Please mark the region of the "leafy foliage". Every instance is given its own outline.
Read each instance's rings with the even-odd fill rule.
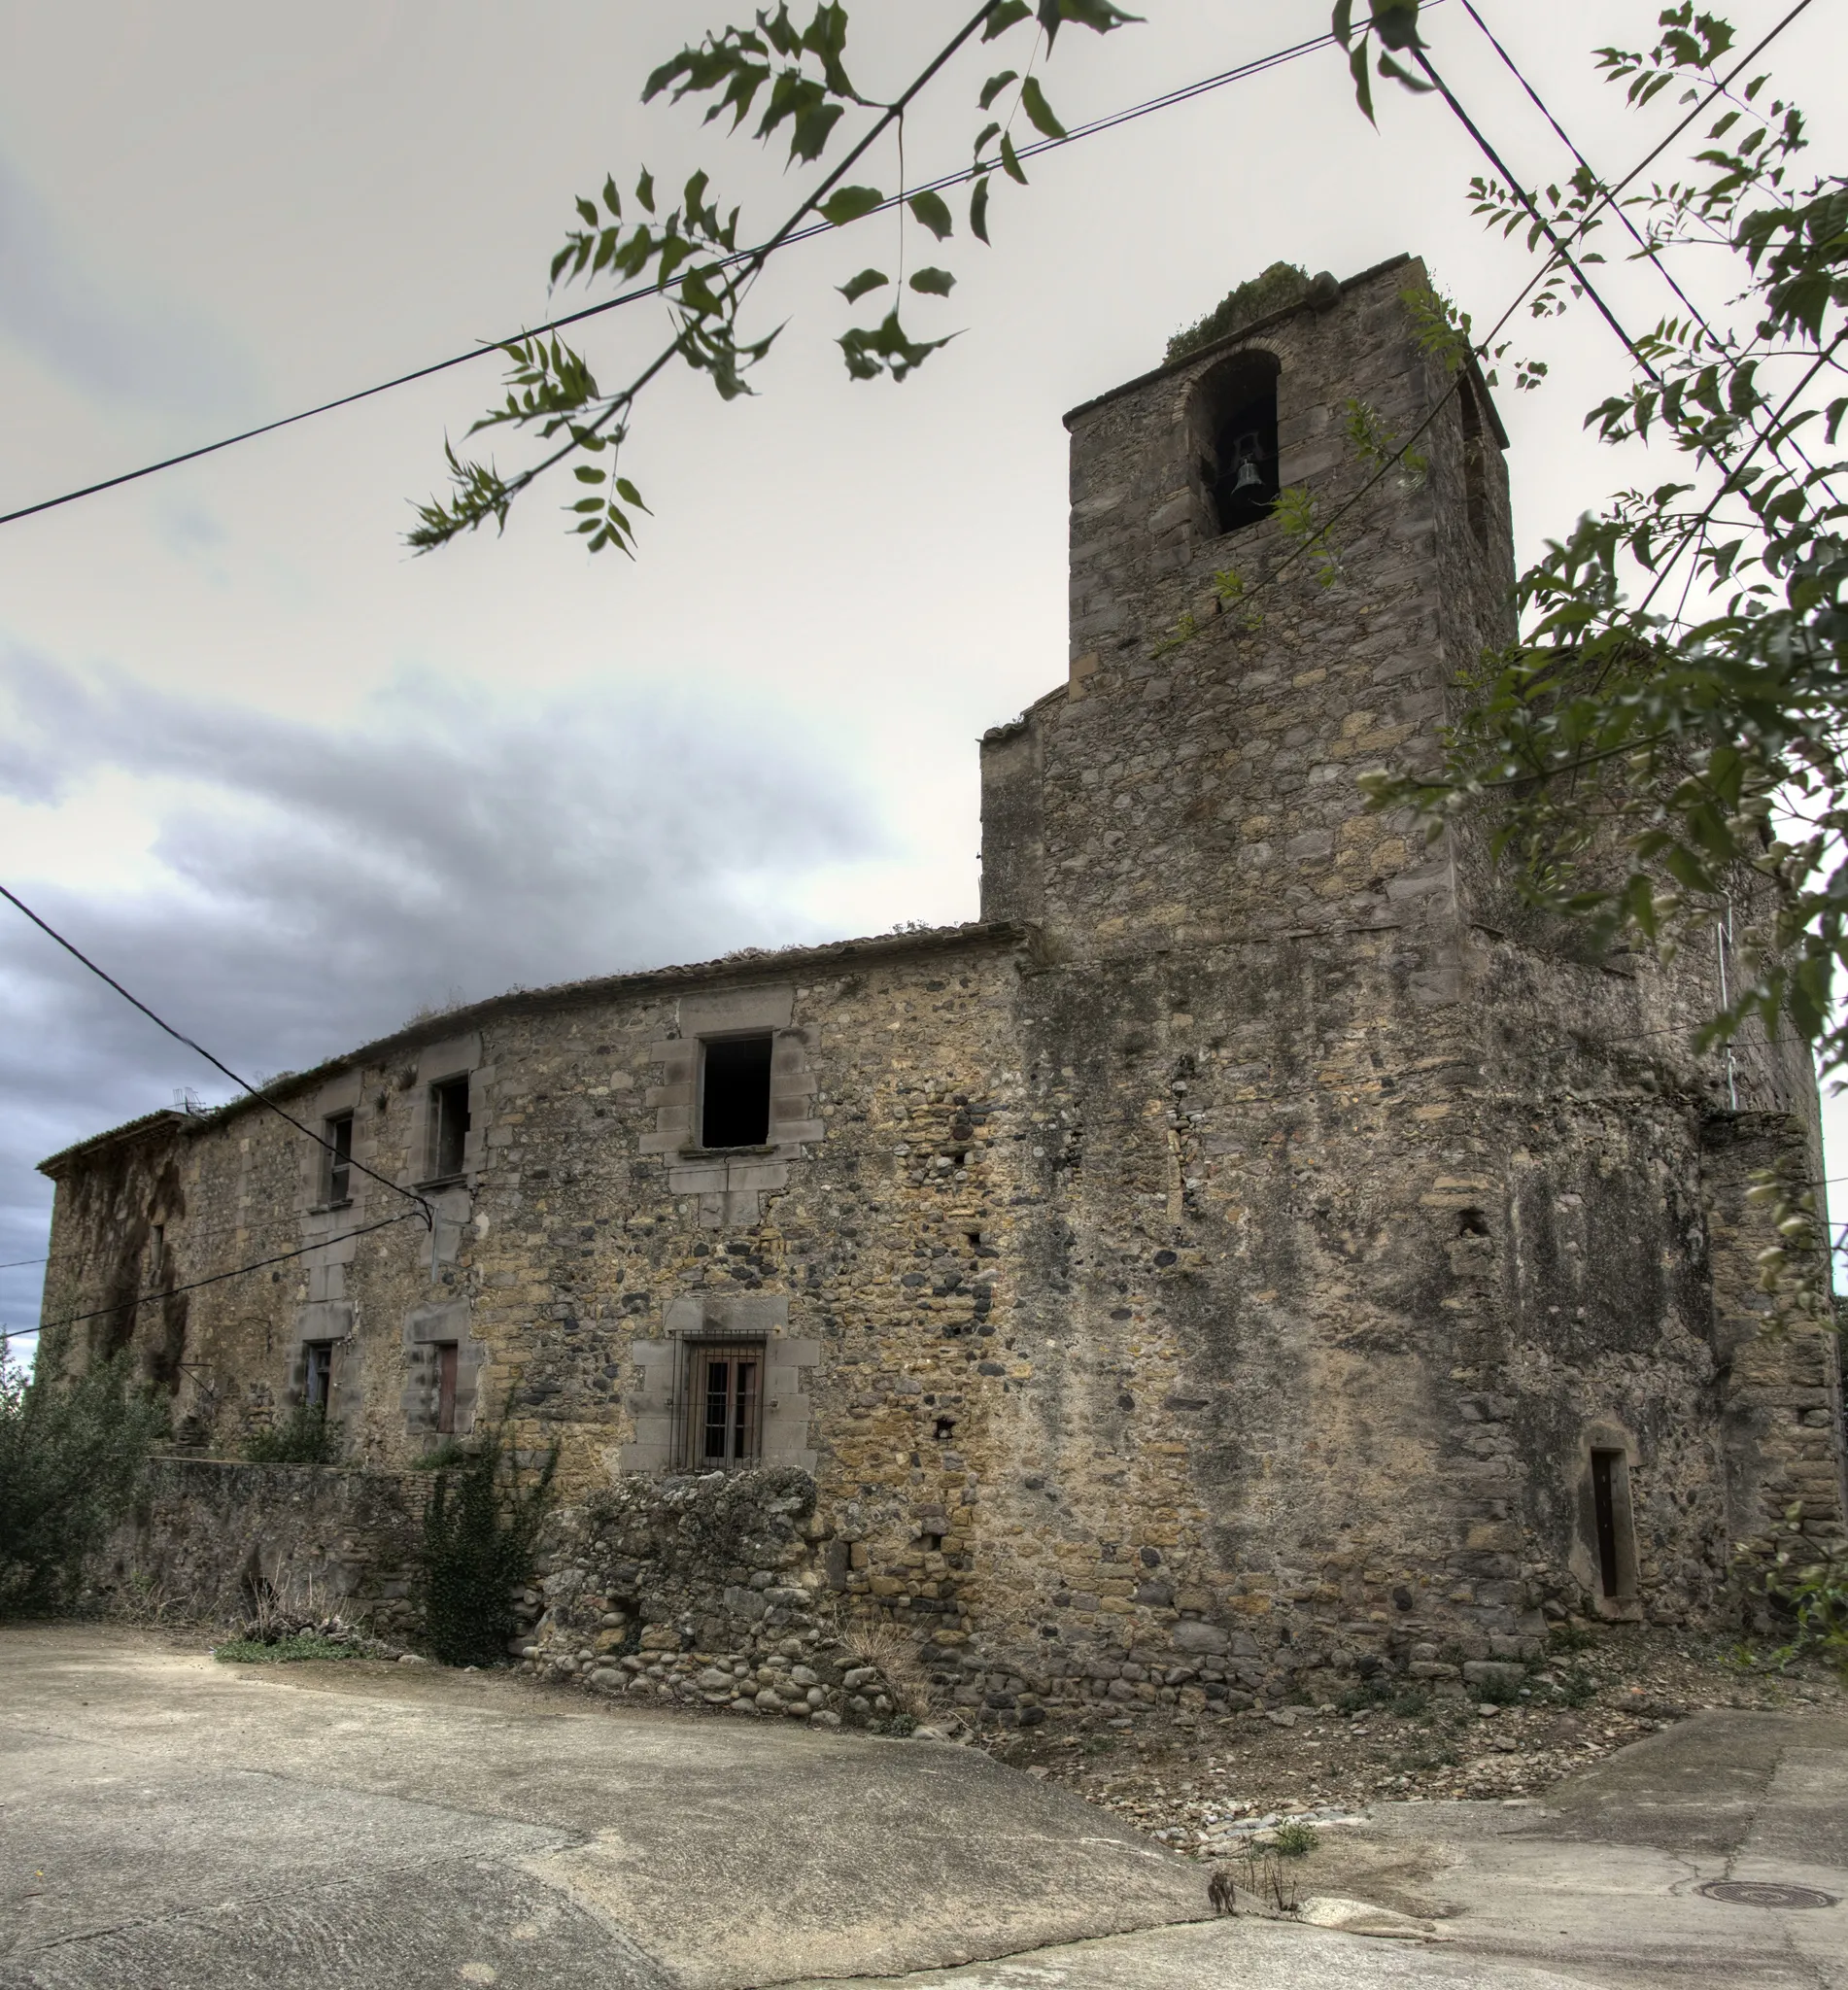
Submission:
[[[1167,344],[1163,361],[1170,363],[1232,334],[1241,327],[1297,302],[1309,290],[1311,278],[1300,266],[1280,260],[1235,287],[1215,307],[1190,326],[1172,335]]]
[[[937,189],[888,195],[877,187],[846,183],[846,173],[889,132],[902,147],[904,112],[957,51],[977,36],[986,44],[1026,25],[1034,36],[1034,56],[988,79],[976,100],[986,120],[973,147],[968,212],[970,233],[988,243],[990,182],[995,171],[1027,184],[1010,130],[1016,114],[1049,138],[1065,132],[1032,68],[1068,20],[1102,34],[1136,18],[1105,0],[988,0],[905,91],[889,103],[862,94],[845,67],[849,17],[843,4],[822,4],[802,27],[782,0],[777,7],[683,49],[649,75],[642,99],[704,100],[704,122],[726,120],[735,133],[755,114],[753,139],[785,144],[792,167],[822,162],[850,111],[875,112],[872,127],[830,168],[778,228],[754,248],[739,248],[739,207],[723,211],[702,169],[688,178],[677,204],[663,217],[652,174],[643,168],[633,188],[632,218],[612,174],[598,197],[575,200],[578,221],[551,260],[551,284],[641,285],[659,293],[669,319],[670,342],[631,379],[614,389],[599,382],[583,355],[555,332],[509,342],[507,393],[470,430],[516,429],[540,445],[530,461],[511,474],[445,443],[449,492],[420,504],[407,543],[428,552],[490,522],[502,531],[517,500],[549,471],[568,463],[578,492],[566,510],[589,551],[634,551],[643,497],[618,464],[640,394],[676,360],[707,376],[725,400],[752,394],[750,375],[769,356],[781,326],[748,336],[740,319],[750,289],[770,257],[812,216],[840,228],[891,208],[941,242],[955,233],[952,210]],[[853,325],[837,339],[850,379],[904,381],[950,337],[914,337],[894,303],[875,325]],[[916,271],[903,287],[913,296],[947,298],[956,278],[934,265]],[[838,289],[850,306],[892,280],[871,266]],[[986,116],[1005,98],[1006,118]]]
[[[1848,1682],[1848,1543],[1819,1541],[1801,1531],[1802,1508],[1800,1502],[1788,1509],[1769,1559],[1753,1571],[1749,1586],[1766,1600],[1773,1614],[1789,1628],[1791,1634],[1785,1643],[1767,1654],[1750,1653],[1751,1663],[1781,1670],[1800,1659],[1814,1657],[1837,1669]]]
[[[414,1590],[422,1614],[426,1644],[433,1656],[449,1664],[491,1664],[502,1660],[515,1624],[510,1595],[528,1578],[538,1532],[551,1503],[556,1453],[550,1454],[536,1474],[525,1479],[509,1449],[505,1424],[488,1435],[459,1467],[436,1474],[426,1506]]]
[[[1377,74],[1416,92],[1427,91],[1431,86],[1411,73],[1398,59],[1399,52],[1423,47],[1418,31],[1420,0],[1369,0],[1369,13],[1356,31],[1354,23],[1354,0],[1336,0],[1331,24],[1336,38],[1348,51],[1357,103],[1365,116],[1374,122],[1369,57],[1377,59]]]
[[[225,1640],[214,1648],[213,1656],[221,1663],[288,1663],[311,1661],[340,1661],[365,1656],[356,1644],[312,1631],[296,1633],[270,1641],[251,1636]]]
[[[124,1356],[70,1378],[62,1374],[64,1347],[48,1335],[30,1379],[17,1365],[0,1360],[0,1616],[51,1609],[70,1601],[86,1561],[129,1508],[154,1444],[167,1432],[166,1405],[132,1384]]]
[[[295,1406],[283,1421],[252,1434],[242,1449],[246,1460],[257,1463],[325,1464],[339,1461],[340,1424],[328,1420],[321,1406],[304,1404]]]

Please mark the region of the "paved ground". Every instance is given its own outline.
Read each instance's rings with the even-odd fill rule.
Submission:
[[[0,1631],[0,1990],[349,1990],[498,1983],[512,1990],[713,1990],[873,1976],[972,1990],[1184,1990],[1325,1985],[1563,1990],[1566,1984],[1848,1990],[1848,1905],[1804,1912],[1721,1905],[1693,1891],[1714,1877],[1790,1878],[1848,1897],[1848,1720],[1719,1714],[1677,1726],[1526,1809],[1469,1803],[1386,1806],[1375,1826],[1311,1856],[1301,1885],[1443,1917],[1441,1944],[1381,1940],[1253,1919],[1204,1923],[1203,1870],[1142,1841],[1097,1809],[966,1750],[606,1708],[498,1677],[370,1664],[228,1668],[157,1636],[31,1626]]]

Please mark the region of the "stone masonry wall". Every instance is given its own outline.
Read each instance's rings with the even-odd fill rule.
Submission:
[[[383,1474],[336,1467],[255,1464],[170,1458],[156,1460],[136,1509],[87,1571],[87,1588],[98,1597],[125,1608],[218,1624],[239,1624],[252,1615],[259,1597],[305,1620],[339,1617],[368,1624],[384,1636],[403,1636],[412,1629],[411,1575],[428,1479],[420,1474]]]
[[[894,1627],[948,1701],[1012,1721],[1065,1701],[1198,1706],[1327,1686],[1362,1667],[1427,1668],[1525,1656],[1569,1612],[1704,1623],[1728,1608],[1729,1554],[1796,1498],[1818,1533],[1840,1524],[1839,1389],[1828,1349],[1776,1336],[1749,1288],[1765,1219],[1744,1197],[1753,1156],[1783,1155],[1816,1175],[1814,1081],[1776,1046],[1744,1045],[1728,1064],[1686,1047],[1718,961],[1584,957],[1503,910],[1467,831],[1433,843],[1365,805],[1366,769],[1429,764],[1462,671],[1508,633],[1508,490],[1485,395],[1469,428],[1451,377],[1420,353],[1401,292],[1423,279],[1412,260],[1384,267],[1073,414],[1073,651],[1067,682],[984,742],[984,923],[515,994],[427,1021],[277,1088],[299,1117],[352,1111],[357,1170],[337,1206],[310,1143],[249,1104],[199,1119],[160,1114],[60,1156],[47,1317],[174,1292],[104,1325],[169,1388],[188,1438],[222,1458],[301,1397],[309,1342],[334,1343],[332,1415],[351,1461],[390,1474],[436,1446],[433,1345],[459,1348],[458,1436],[505,1417],[528,1458],[557,1445],[568,1508],[532,1604],[531,1664],[624,1691],[853,1713],[834,1623]],[[1275,520],[1215,538],[1198,472],[1199,393],[1248,346],[1277,360],[1283,474],[1342,517],[1332,575],[1296,562]],[[702,1336],[764,1339],[766,1458],[801,1467],[814,1503],[765,1472],[749,1496],[684,1476],[687,1353]],[[749,1028],[772,1037],[770,1139],[751,1151],[707,1153],[696,1144],[701,1038]],[[1632,1585],[1605,1598],[1587,1544],[1593,1451],[1620,1453],[1636,1534]],[[1427,453],[1427,472],[1374,483],[1345,435],[1351,396]],[[461,1174],[431,1182],[433,1087],[465,1080],[470,1119]],[[717,1562],[684,1556],[736,1496],[755,1515]],[[1245,612],[1215,613],[1215,572],[1279,577]],[[182,1295],[175,1287],[287,1251],[288,1261]]]

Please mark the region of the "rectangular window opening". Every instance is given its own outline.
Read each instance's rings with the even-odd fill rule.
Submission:
[[[762,1383],[765,1351],[763,1342],[699,1343],[690,1348],[688,1386],[688,1461],[695,1470],[710,1470],[755,1462],[761,1455]]]
[[[304,1402],[308,1408],[326,1414],[330,1401],[334,1343],[330,1341],[305,1343]]]
[[[1618,1508],[1621,1475],[1626,1464],[1623,1452],[1594,1449],[1591,1459],[1595,1533],[1601,1592],[1606,1598],[1618,1598],[1623,1595]]]
[[[324,1202],[330,1204],[340,1204],[350,1200],[354,1114],[347,1113],[328,1116],[324,1122]]]
[[[435,1428],[439,1434],[453,1435],[456,1428],[456,1402],[459,1363],[459,1343],[434,1343],[436,1397],[435,1412]]]
[[[707,1040],[702,1043],[700,1145],[707,1149],[758,1147],[768,1144],[772,1039],[767,1035]]]
[[[470,1127],[469,1081],[465,1074],[431,1085],[429,1095],[431,1157],[430,1180],[450,1180],[464,1173],[465,1139]]]

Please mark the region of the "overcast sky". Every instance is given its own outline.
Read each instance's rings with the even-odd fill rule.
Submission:
[[[400,532],[498,376],[488,361],[0,532],[0,875],[179,1024],[251,1071],[301,1068],[435,1004],[593,973],[975,914],[977,737],[1058,681],[1065,653],[1065,409],[1159,361],[1168,335],[1277,257],[1347,275],[1405,249],[1421,253],[1481,326],[1525,280],[1522,248],[1482,235],[1463,191],[1481,163],[1441,105],[1384,92],[1377,134],[1354,112],[1341,58],[1328,51],[1053,154],[994,198],[991,251],[958,237],[931,255],[960,278],[953,300],[912,305],[913,330],[964,332],[906,386],[848,384],[832,341],[849,319],[830,286],[897,253],[889,218],[789,254],[758,289],[760,323],[790,322],[753,402],[726,407],[700,382],[670,379],[641,408],[628,465],[654,508],[636,564],[579,552],[542,492],[506,532],[412,561]],[[751,238],[782,218],[798,183],[756,149],[637,96],[648,69],[724,14],[714,4],[482,0],[279,9],[192,0],[0,1],[0,511],[508,333],[547,313],[546,269],[579,191],[706,164]],[[51,1190],[32,1164],[58,1146],[218,1082],[16,919],[0,931],[0,1260],[42,1252]],[[1067,123],[1121,108],[1323,30],[1327,0],[1150,0],[1148,22],[1104,40],[1068,28],[1045,78]],[[1554,367],[1539,396],[1502,395],[1523,554],[1642,468],[1580,438],[1581,411],[1625,378],[1616,342],[1588,312],[1527,340]],[[1481,8],[1599,170],[1623,171],[1673,116],[1630,117],[1591,69],[1594,43],[1650,41],[1656,8],[1616,0]],[[1571,161],[1453,0],[1429,17],[1436,59],[1526,179],[1563,177]],[[968,10],[969,0],[860,0],[848,61],[868,94],[892,93]],[[986,57],[972,51],[908,129],[912,182],[964,162]],[[1778,45],[1778,73],[1797,86],[1845,73],[1841,11],[1818,5]],[[663,334],[651,305],[612,315],[583,339],[611,378]],[[1610,294],[1637,326],[1665,308],[1650,272],[1611,269]],[[0,1321],[34,1318],[40,1273],[0,1269]],[[1844,112],[1815,90],[1817,160],[1837,165]],[[1732,16],[1752,38],[1786,9],[1753,0]],[[891,156],[855,177],[896,185]]]

